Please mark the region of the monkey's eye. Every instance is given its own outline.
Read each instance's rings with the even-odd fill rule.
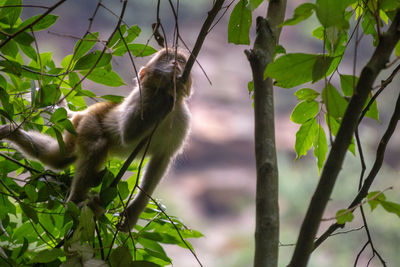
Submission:
[[[179,63],[184,64],[186,63],[186,60],[182,58],[178,58],[176,59]]]

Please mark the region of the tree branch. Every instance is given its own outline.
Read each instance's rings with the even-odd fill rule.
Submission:
[[[380,141],[378,147],[374,164],[371,170],[364,183],[360,189],[358,194],[349,206],[348,209],[351,209],[358,205],[367,195],[370,188],[376,176],[382,165],[387,144],[393,134],[398,122],[400,118],[400,96],[399,94],[394,112],[390,121],[388,127]],[[323,242],[335,231],[340,228],[344,228],[344,224],[339,224],[335,223],[330,226],[319,238],[315,241],[313,251]]]
[[[306,266],[314,245],[314,241],[323,213],[328,202],[340,170],[347,150],[358,123],[359,118],[370,91],[377,76],[387,63],[396,43],[400,38],[400,33],[399,29],[400,21],[400,11],[398,10],[391,25],[386,33],[381,36],[380,41],[375,51],[370,60],[363,69],[353,95],[346,110],[336,138],[323,169],[319,182],[310,204],[304,220],[302,224],[299,236],[292,259],[289,266]]]
[[[278,262],[279,240],[279,216],[278,193],[278,171],[275,142],[274,111],[273,86],[271,78],[264,79],[264,71],[267,65],[273,61],[274,51],[279,39],[280,31],[279,25],[283,22],[286,8],[286,0],[271,0],[268,7],[267,20],[259,16],[257,19],[256,37],[252,51],[246,50],[245,53],[250,63],[252,71],[254,86],[255,151],[257,180],[256,197],[256,214],[255,245],[254,266],[277,266]]]
[[[208,12],[208,16],[203,24],[195,44],[187,63],[183,72],[181,79],[184,85],[189,77],[189,75],[199,53],[204,41],[215,18],[218,13],[221,9],[224,2],[224,0],[216,0],[214,5],[210,11]]]

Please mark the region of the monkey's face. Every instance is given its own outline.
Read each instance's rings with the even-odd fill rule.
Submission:
[[[177,94],[184,96],[190,96],[191,78],[189,77],[187,84],[182,84],[179,80],[183,73],[187,60],[187,55],[180,51],[176,53],[174,48],[169,49],[164,49],[158,52],[148,63],[143,69],[140,73],[140,79],[142,83],[146,86],[154,88],[167,88],[168,90],[176,88]]]
[[[167,50],[162,50],[158,56],[149,62],[148,67],[152,67],[157,74],[169,77],[174,77],[178,78],[182,75],[184,68],[186,64],[187,58],[184,54],[180,53],[176,53],[171,49]]]

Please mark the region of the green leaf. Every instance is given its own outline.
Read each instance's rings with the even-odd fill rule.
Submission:
[[[102,84],[107,86],[116,87],[121,86],[126,84],[122,81],[122,80],[118,74],[113,71],[108,72],[107,70],[103,69],[94,69],[87,77],[88,79],[97,83]],[[85,75],[89,72],[85,71],[81,71],[81,74]]]
[[[18,77],[20,77],[22,73],[22,69],[21,64],[15,61],[9,60],[1,60],[0,62],[0,66],[4,68],[2,69],[1,70],[1,71],[13,74],[17,76]]]
[[[83,70],[92,68],[94,64],[98,59],[102,52],[100,51],[94,51],[80,58],[76,63],[73,69],[74,70]],[[112,55],[108,53],[104,53],[97,64],[96,67],[97,68],[104,66],[110,63],[111,59],[112,59]]]
[[[250,0],[249,6],[250,4],[250,10],[253,11],[263,2],[265,1],[263,0]]]
[[[286,54],[286,49],[281,45],[277,45],[275,48],[274,54],[274,58],[279,54]]]
[[[367,117],[374,119],[379,122],[380,122],[379,117],[379,112],[376,99],[374,101],[369,108],[365,115]],[[365,105],[366,106],[367,106],[371,98],[370,96],[369,96]]]
[[[400,57],[400,41],[398,42],[397,43],[395,47],[395,53],[396,57]]]
[[[304,88],[295,92],[294,95],[296,96],[298,100],[313,100],[319,96],[320,94],[320,93],[312,89],[308,88]]]
[[[67,112],[65,108],[59,108],[51,115],[50,120],[51,122],[55,123],[59,121],[63,120],[67,118]]]
[[[248,82],[248,92],[250,96],[253,94],[254,90],[254,83],[255,82],[252,81]]]
[[[110,258],[110,262],[112,267],[127,266],[132,266],[132,256],[130,253],[129,249],[125,244],[124,246],[118,247],[115,249],[113,251]]]
[[[368,192],[367,199],[370,206],[372,212],[381,202],[386,200],[386,196],[380,191],[374,191],[369,193]]]
[[[46,107],[52,105],[57,102],[61,95],[60,91],[57,89],[57,85],[55,84],[49,84],[42,86],[39,90],[39,94],[37,94],[37,98],[35,102],[36,103],[41,107]]]
[[[58,18],[58,16],[50,14],[48,14],[33,25],[33,31],[39,31],[44,30],[48,28],[54,24]],[[28,25],[32,23],[42,15],[40,14],[29,18],[22,22],[18,27],[18,29],[21,29]]]
[[[58,121],[57,125],[62,126],[62,128],[67,130],[70,133],[74,135],[77,135],[77,133],[74,126],[73,126],[72,122],[68,119],[65,119]]]
[[[128,183],[126,181],[122,181],[118,183],[117,187],[122,199],[123,199],[127,198],[130,192],[128,187]]]
[[[400,216],[400,204],[392,202],[386,201],[381,201],[381,205],[387,212],[396,214],[399,218]]]
[[[18,254],[17,258],[21,257],[27,250],[29,245],[29,242],[24,236],[23,241],[23,245],[20,249],[18,253]]]
[[[71,88],[76,86],[77,83],[81,81],[80,80],[79,75],[75,72],[70,72],[68,76],[69,80],[69,85],[70,83]],[[78,93],[81,92],[82,87],[80,83],[79,85],[76,89],[78,90]]]
[[[64,252],[61,249],[57,248],[53,248],[55,249],[47,250],[43,250],[36,254],[32,260],[33,263],[47,263],[51,262],[55,260],[59,257],[61,257],[65,256]]]
[[[0,9],[0,18],[5,17],[9,18],[8,19],[8,22],[11,28],[13,28],[18,19],[19,18],[22,11],[22,7],[19,7],[17,6],[22,4],[22,0],[7,0],[4,4],[4,6],[12,5],[16,5],[15,7],[9,8],[4,8]]]
[[[324,129],[322,128],[320,124],[318,124],[318,129],[313,143],[314,149],[314,156],[315,156],[317,160],[317,164],[319,171],[319,173],[324,164],[328,148],[327,145],[327,141]]]
[[[19,47],[20,47],[22,52],[27,56],[32,59],[32,60],[37,61],[37,54],[35,49],[30,46],[25,46],[20,44]]]
[[[126,43],[130,43],[136,39],[140,34],[141,33],[141,29],[136,25],[134,25],[130,27],[127,32],[128,33],[126,37],[124,38]]]
[[[328,126],[330,129],[333,136],[336,136],[338,132],[340,126],[340,122],[336,119],[331,116],[329,116],[329,118],[327,113],[325,116],[325,121]],[[355,154],[355,150],[354,137],[353,137],[349,146],[348,149],[354,156]]]
[[[121,39],[120,31],[123,36],[126,31],[126,27],[127,29],[126,24],[125,26],[124,24],[120,26],[119,31],[116,31],[114,35],[112,37],[109,43],[108,42],[108,47],[110,48],[114,46],[115,43]]]
[[[327,108],[328,112],[329,115],[337,119],[341,120],[344,114],[347,107],[348,103],[344,98],[345,97],[341,96],[335,87],[329,83],[323,90],[322,95],[323,102]]]
[[[392,10],[397,9],[400,5],[400,1],[398,0],[382,0],[380,3],[380,7],[381,9],[386,11],[388,10]]]
[[[294,123],[302,124],[314,117],[318,113],[319,109],[319,103],[313,100],[311,101],[303,101],[296,105],[296,107],[294,108],[290,118]]]
[[[78,60],[79,59],[84,55],[91,50],[98,40],[99,34],[98,32],[94,32],[96,33],[91,33],[86,36],[83,40],[79,40],[76,44],[74,48],[74,60]]]
[[[357,85],[358,81],[358,77],[351,75],[340,75],[340,82],[342,91],[345,97],[346,96],[352,96],[354,91],[353,88]]]
[[[295,25],[299,23],[300,22],[305,20],[311,16],[313,12],[316,8],[315,4],[311,3],[305,3],[300,5],[294,10],[294,12],[293,17],[287,20],[283,23],[284,26],[289,25]]]
[[[13,105],[9,102],[10,98],[10,97],[7,92],[4,88],[0,87],[0,101],[2,105],[2,108],[7,112],[8,116],[8,117],[12,118],[14,114],[14,109]]]
[[[100,97],[102,98],[109,101],[116,103],[118,103],[122,102],[124,98],[123,96],[113,95],[105,95]]]
[[[264,78],[270,77],[276,80],[276,85],[285,88],[290,88],[312,81],[314,82],[331,73],[324,73],[321,69],[325,70],[329,69],[329,64],[332,62],[333,58],[328,56],[323,57],[322,55],[312,54],[295,53],[293,54],[289,54],[283,55],[267,66],[264,74]]]
[[[328,0],[316,0],[316,13],[317,17],[323,26],[326,27],[335,26],[346,30],[349,26],[348,20],[347,22],[344,17],[345,13],[345,9],[352,3],[356,0],[334,0],[336,1]]]
[[[297,132],[296,135],[295,150],[297,154],[297,158],[296,159],[300,158],[302,155],[306,155],[308,150],[311,148],[316,136],[318,127],[318,123],[317,123],[316,119],[312,119],[301,125],[301,126]]]
[[[168,258],[164,250],[160,244],[156,241],[145,238],[141,238],[139,235],[138,242],[145,248],[150,249],[159,253],[163,255],[163,257]]]
[[[319,27],[313,30],[312,33],[312,37],[313,35],[316,39],[320,40],[324,40],[324,27],[320,26],[322,27]]]
[[[313,66],[312,75],[312,81],[313,83],[319,80],[324,77],[327,73],[331,66],[331,64],[334,58],[332,57],[320,55],[321,56],[318,56]]]
[[[341,209],[336,213],[337,223],[340,224],[345,224],[346,222],[350,222],[354,219],[354,215],[350,211],[345,209]]]
[[[240,0],[236,5],[233,10],[230,16],[228,27],[228,42],[236,44],[244,44],[249,45],[250,43],[249,34],[250,28],[252,21],[252,13],[250,9],[246,7],[247,3],[247,0]]]
[[[151,55],[157,52],[157,50],[152,47],[148,45],[142,44],[127,44],[128,48],[132,55],[136,57],[143,57]],[[127,51],[126,46],[124,45],[117,49],[113,52],[113,55],[117,56],[121,56],[125,54]]]
[[[373,36],[374,40],[374,44],[375,46],[378,38],[378,35],[376,29],[375,30],[376,22],[375,17],[369,14],[371,12],[367,12],[367,13],[363,15],[363,18],[361,24],[365,35],[371,34]]]
[[[18,54],[18,47],[15,41],[11,40],[10,41],[0,48],[0,52],[7,56],[8,56],[15,59]]]
[[[13,40],[17,42],[19,45],[30,46],[34,41],[35,40],[31,34],[26,32],[22,32],[13,38]]]
[[[36,202],[36,201],[38,197],[38,192],[37,194],[36,189],[33,185],[29,184],[26,184],[24,188],[25,189],[25,193],[26,193],[28,197],[31,202]]]
[[[0,87],[4,89],[8,88],[7,87],[7,82],[5,78],[1,75],[0,76]]]
[[[100,193],[100,198],[103,206],[105,207],[110,203],[111,203],[114,198],[118,195],[118,190],[114,187],[110,187],[104,190],[104,191]]]
[[[36,212],[33,208],[29,206],[24,203],[23,204],[21,201],[20,206],[22,210],[34,223],[38,223],[39,222],[38,217]]]
[[[56,125],[54,126],[53,126],[46,131],[46,133],[52,135],[56,137],[59,147],[60,153],[64,154],[66,152],[65,149],[65,145],[62,134],[62,129],[59,129]]]
[[[161,253],[157,251],[151,250],[153,249],[144,248],[145,251],[150,255],[154,257],[162,260],[168,263],[171,263],[172,262],[170,258],[164,253]]]
[[[61,66],[65,69],[67,69],[70,65],[72,60],[72,55],[68,55],[64,57],[61,62]],[[73,73],[72,71],[70,74]],[[73,65],[73,64],[71,65],[72,67]]]
[[[141,29],[136,25],[135,25],[128,29],[128,32],[127,37],[126,35],[122,41],[122,39],[118,33],[119,39],[118,43],[112,48],[115,49],[125,46],[125,43],[128,44],[135,40],[140,34],[141,33]]]
[[[87,206],[84,206],[81,211],[80,217],[79,220],[79,226],[81,227],[84,239],[87,241],[93,241],[94,235],[95,226],[94,217],[93,211]]]
[[[11,203],[7,196],[3,195],[0,195],[0,206],[2,207],[0,210],[0,217],[3,218],[7,215],[10,214],[16,214],[16,209],[15,205]]]

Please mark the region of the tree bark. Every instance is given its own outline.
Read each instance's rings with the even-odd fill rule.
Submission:
[[[350,101],[344,116],[337,135],[322,171],[319,183],[313,196],[304,220],[302,224],[295,250],[289,266],[306,266],[311,253],[313,249],[313,243],[316,236],[323,213],[330,197],[337,178],[353,135],[357,126],[360,115],[365,104],[374,82],[377,76],[385,66],[396,44],[400,38],[400,33],[399,29],[400,23],[400,12],[399,9],[388,31],[381,36],[379,43],[370,60],[363,69],[353,95]]]
[[[261,17],[257,17],[257,36],[252,50],[245,51],[251,66],[253,76],[254,88],[255,137],[255,150],[257,179],[256,200],[256,215],[255,246],[254,267],[267,266],[275,267],[278,263],[279,241],[279,216],[278,193],[278,172],[275,142],[274,111],[273,86],[271,78],[264,79],[264,72],[267,65],[273,61],[274,51],[280,35],[280,28],[276,27],[283,22],[286,6],[286,0],[271,0],[268,7],[267,20]]]

